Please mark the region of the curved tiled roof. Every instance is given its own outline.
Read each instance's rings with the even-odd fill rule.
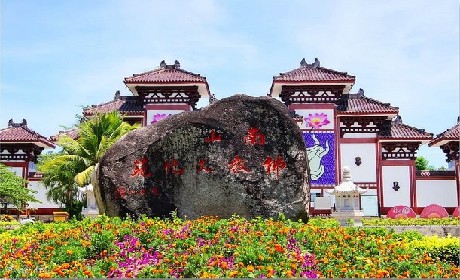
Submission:
[[[3,142],[25,142],[34,143],[39,142],[51,148],[55,148],[55,145],[49,141],[43,136],[27,127],[27,123],[25,119],[20,123],[14,123],[12,119],[8,123],[8,127],[0,130],[0,143]]]
[[[392,124],[391,129],[391,136],[381,136],[381,138],[403,139],[420,140],[431,140],[434,134],[430,133],[424,131],[426,130],[416,128],[405,124],[399,123],[401,124]]]
[[[278,76],[273,77],[274,82],[330,82],[344,82],[355,83],[355,76],[348,75],[346,72],[340,72],[330,69],[317,66],[305,65],[298,68],[288,72],[282,73]]]
[[[79,137],[78,130],[77,128],[73,128],[68,130],[62,131],[58,131],[60,132],[56,135],[50,137],[50,140],[54,142],[58,141],[60,136],[62,135],[66,135],[70,137],[75,140],[76,139]]]
[[[428,144],[431,146],[439,142],[444,140],[451,141],[460,141],[460,119],[459,119],[456,125],[455,124],[452,128],[448,129],[441,133],[437,135],[434,140]]]
[[[175,83],[207,83],[206,78],[194,73],[186,71],[182,69],[175,67],[168,67],[172,65],[166,65],[154,70],[139,74],[135,74],[131,77],[126,77],[124,80],[125,84],[134,84],[145,83],[152,84]]]
[[[384,103],[374,99],[361,95],[361,96],[354,94],[350,94],[350,98],[348,100],[348,106],[346,110],[339,113],[339,114],[358,113],[380,113],[397,114],[400,108],[392,106],[388,103]]]
[[[84,116],[90,116],[99,113],[105,113],[112,112],[118,110],[121,114],[132,115],[142,115],[144,111],[143,105],[141,99],[136,96],[120,96],[109,102],[103,103],[98,105],[94,105],[84,108],[83,113]]]

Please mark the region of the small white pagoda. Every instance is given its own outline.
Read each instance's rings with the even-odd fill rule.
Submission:
[[[82,215],[85,217],[94,217],[92,218],[98,217],[99,213],[99,211],[98,206],[97,206],[93,188],[94,187],[90,184],[82,188],[79,189],[82,193],[86,194],[86,207],[84,207],[82,211]]]
[[[335,209],[332,213],[331,216],[340,220],[352,219],[356,221],[363,217],[364,213],[360,206],[360,195],[368,191],[359,187],[352,182],[351,173],[349,167],[345,166],[342,172],[342,180],[340,184],[336,186],[333,190],[327,190],[328,193],[335,196]]]

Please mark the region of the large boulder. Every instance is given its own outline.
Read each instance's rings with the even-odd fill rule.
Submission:
[[[153,125],[137,129],[123,137],[109,149],[98,164],[94,183],[96,197],[100,211],[109,216],[141,215],[166,217],[174,210],[181,217],[195,218],[205,215],[228,217],[235,214],[248,218],[259,216],[266,217],[275,217],[282,213],[289,218],[295,218],[306,211],[309,188],[305,184],[307,172],[306,149],[301,132],[282,103],[269,97],[251,97],[243,95],[238,95],[218,101],[200,111],[186,112],[172,116]]]

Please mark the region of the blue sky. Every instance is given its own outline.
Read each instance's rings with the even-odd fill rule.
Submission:
[[[53,135],[65,126],[75,124],[75,115],[81,113],[81,106],[110,101],[117,89],[124,95],[131,95],[123,83],[124,77],[156,68],[163,59],[172,64],[175,59],[180,60],[182,68],[206,76],[212,92],[220,99],[239,92],[260,97],[268,92],[274,75],[297,68],[303,56],[310,64],[317,56],[322,66],[355,75],[356,81],[352,93],[363,87],[365,95],[398,107],[404,123],[437,134],[454,125],[459,114],[459,3],[453,0],[381,1],[270,1],[214,1],[210,0],[166,1],[92,1],[88,0],[50,1],[2,0],[1,5],[1,72],[0,127],[6,127],[10,118],[17,122],[26,118],[30,127],[45,136]],[[422,147],[419,154],[427,157],[433,166],[446,166],[444,154],[437,148]]]

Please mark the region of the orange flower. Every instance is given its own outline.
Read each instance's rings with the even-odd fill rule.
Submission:
[[[278,244],[278,243],[274,245],[276,252],[283,253],[285,251],[281,244]]]
[[[43,273],[40,273],[38,274],[39,278],[52,278],[52,275],[49,273],[41,272]]]
[[[227,261],[226,263],[225,261],[220,264],[220,265],[222,269],[227,269],[228,267]]]
[[[247,267],[247,271],[249,272],[253,272],[254,270],[254,266],[250,265],[248,266]]]

